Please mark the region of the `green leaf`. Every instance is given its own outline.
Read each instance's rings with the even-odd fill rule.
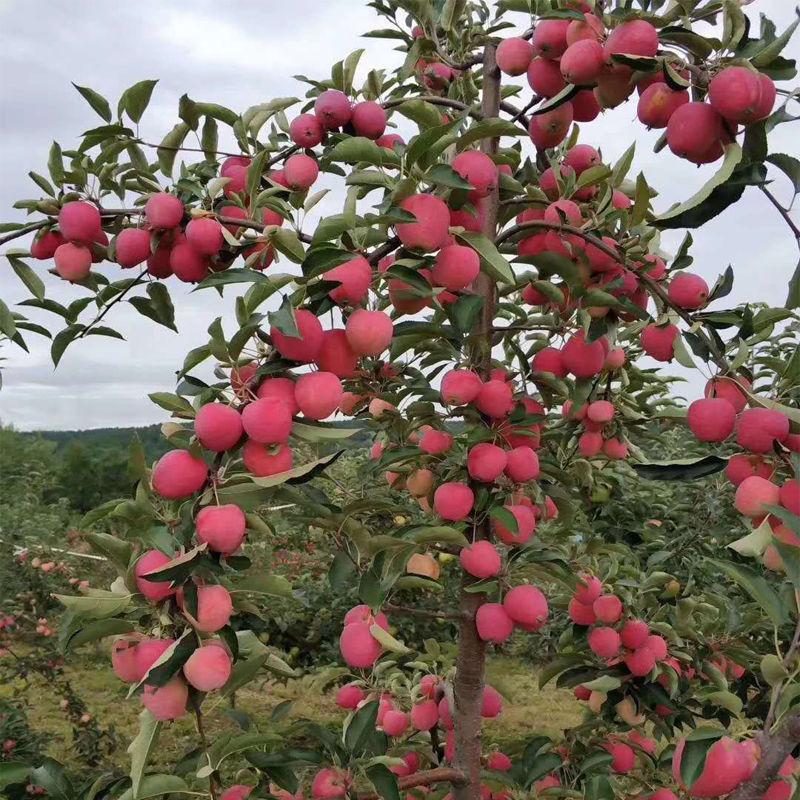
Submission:
[[[762,658],[760,664],[760,671],[766,682],[773,687],[780,683],[788,676],[788,672],[782,660],[778,656],[773,653],[769,653]]]
[[[710,730],[701,728],[691,734],[686,740],[680,766],[681,782],[686,786],[691,788],[703,772],[708,751],[724,733],[719,730],[708,731]]]
[[[118,103],[117,113],[120,120],[124,111],[128,116],[134,123],[139,123],[150,101],[153,90],[158,81],[150,79],[140,81],[127,88],[122,94]]]
[[[131,742],[127,751],[131,758],[131,770],[130,775],[132,784],[131,791],[133,799],[139,797],[145,770],[156,747],[162,725],[160,721],[156,720],[148,709],[143,709],[139,716],[139,730],[136,736]]]
[[[109,591],[97,589],[91,589],[89,594],[79,596],[55,594],[52,596],[68,609],[76,617],[87,617],[91,619],[102,619],[114,616],[122,612],[131,604],[131,594],[119,594]]]
[[[766,580],[760,575],[746,568],[733,563],[709,559],[712,564],[733,580],[750,595],[766,614],[774,625],[779,626],[785,622],[786,616],[784,607],[779,597]]]
[[[8,259],[15,273],[29,290],[33,296],[39,300],[43,300],[45,295],[45,287],[43,282],[31,267],[24,261],[15,255],[7,254]]]
[[[418,98],[408,100],[397,106],[396,111],[417,124],[420,129],[428,129],[442,126],[442,114],[437,107],[432,104]],[[462,122],[462,119],[457,119],[448,124],[451,128]]]
[[[640,477],[650,480],[666,481],[691,480],[697,479],[723,470],[727,464],[727,460],[716,456],[708,456],[701,459],[687,459],[664,462],[648,462],[632,463],[631,466]]]
[[[231,591],[232,595],[238,592],[286,598],[292,599],[293,595],[291,583],[283,576],[261,572],[254,572],[237,582]]]
[[[794,194],[800,193],[800,161],[796,157],[781,153],[767,155],[766,161],[772,164],[782,171],[789,179],[792,184]]]
[[[127,571],[130,564],[133,548],[131,543],[106,533],[100,532],[84,533],[82,538],[89,544],[92,550],[105,557],[123,573]],[[127,501],[114,500],[87,514],[81,522],[81,527],[89,526],[95,521],[106,515],[97,516],[97,512],[101,509],[108,509],[109,514],[113,509],[107,507],[112,503],[114,508],[121,503]]]
[[[161,774],[150,774],[143,777],[138,788],[138,793],[134,796],[132,788],[127,790],[119,796],[118,800],[147,800],[151,798],[159,798],[172,793],[184,793],[189,792],[189,787],[183,779],[175,775]]]
[[[337,441],[349,438],[362,432],[363,427],[346,427],[332,423],[319,423],[313,424],[294,422],[292,426],[292,435],[309,442],[333,441]]]
[[[174,163],[177,153],[177,148],[181,147],[190,129],[188,125],[184,122],[178,122],[162,140],[157,150],[157,156],[160,169],[165,176],[171,177]]]
[[[378,794],[384,800],[400,800],[400,795],[396,776],[384,764],[377,764],[367,768],[366,771],[367,776]]]
[[[727,547],[746,557],[754,557],[761,556],[768,546],[772,541],[772,528],[766,518],[763,523],[756,529],[749,534],[727,545]]]
[[[54,338],[51,347],[51,356],[54,366],[58,366],[63,354],[70,343],[85,329],[84,325],[75,323],[67,327],[58,333]],[[2,306],[0,306],[0,329],[2,329]]]
[[[0,762],[0,791],[11,785],[28,783],[28,776],[31,770],[31,767],[21,762],[11,761]]]
[[[453,188],[468,190],[472,188],[470,183],[464,179],[448,165],[444,164],[436,164],[427,171],[423,177],[423,181],[430,183]]]
[[[725,147],[725,155],[722,163],[716,174],[696,193],[692,197],[656,218],[653,223],[656,227],[665,228],[687,227],[685,220],[690,216],[689,212],[693,211],[703,204],[711,195],[714,190],[724,184],[731,176],[742,158],[742,150],[740,145],[734,142]]]
[[[148,395],[149,399],[158,406],[170,412],[175,416],[187,419],[194,419],[195,415],[195,411],[191,404],[184,398],[178,395],[166,392],[156,392]]]
[[[463,120],[457,118],[441,125],[441,116],[437,110],[431,106],[438,118],[437,122],[411,139],[406,150],[405,157],[406,170],[410,170],[412,166],[418,163],[425,165],[433,163],[439,155],[453,140],[452,134],[455,128],[461,125]]]
[[[28,174],[32,181],[47,194],[55,198],[55,190],[46,178],[33,171],[29,171]]]
[[[796,18],[788,28],[778,37],[773,41],[769,43],[755,54],[751,55],[750,60],[753,66],[758,68],[762,67],[766,67],[780,54],[791,39],[800,22],[800,16],[796,14]]]
[[[350,163],[367,163],[375,166],[400,164],[396,154],[381,147],[371,140],[364,137],[349,137],[337,143],[327,156],[332,161]]]
[[[88,87],[82,87],[72,83],[75,88],[84,98],[98,115],[108,123],[110,123],[112,118],[111,110],[108,101],[100,94]]]
[[[480,257],[482,270],[501,283],[514,285],[515,281],[514,273],[509,263],[491,240],[482,234],[469,231],[465,231],[456,234],[456,238],[474,249]]]
[[[68,637],[63,646],[65,652],[87,643],[96,641],[107,637],[132,632],[135,628],[132,622],[121,619],[110,618],[94,621],[80,628]]]
[[[527,132],[520,126],[507,120],[496,118],[489,118],[476,123],[457,139],[456,145],[459,151],[464,149],[473,143],[485,139],[498,138],[502,136],[521,137],[527,137]]]
[[[305,250],[297,235],[294,231],[284,228],[277,228],[270,233],[269,239],[273,244],[275,249],[287,256],[290,260],[296,263],[302,263],[305,257]]]
[[[350,720],[344,732],[344,743],[347,749],[355,756],[362,754],[369,739],[375,732],[379,705],[378,701],[370,701],[357,710]]]

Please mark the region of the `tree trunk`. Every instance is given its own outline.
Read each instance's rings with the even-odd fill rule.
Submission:
[[[486,647],[478,635],[475,623],[475,615],[486,596],[465,591],[476,580],[464,573],[460,597],[460,610],[462,617],[459,634],[459,646],[453,691],[454,699],[455,748],[454,767],[466,776],[466,783],[452,786],[455,800],[480,800],[481,711],[484,682]],[[470,341],[474,365],[485,380],[491,365],[492,330],[496,298],[496,286],[490,276],[481,271],[475,283],[476,293],[483,297],[484,303],[479,320]],[[500,74],[495,61],[495,45],[486,43],[483,61],[482,112],[484,119],[499,117],[500,89]],[[496,234],[498,202],[498,193],[496,189],[486,200],[486,215],[482,233],[493,241]],[[498,139],[486,139],[481,142],[481,151],[493,156],[498,147]],[[473,528],[473,538],[477,540],[488,537],[488,523],[482,523]]]

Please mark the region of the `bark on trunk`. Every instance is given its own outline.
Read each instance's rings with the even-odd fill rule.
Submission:
[[[455,753],[453,766],[465,776],[464,784],[452,786],[455,800],[478,800],[480,796],[481,710],[484,682],[486,645],[478,636],[475,624],[475,613],[485,599],[484,595],[469,593],[466,589],[476,580],[464,573],[460,597],[460,610],[462,617],[459,634],[459,648],[453,692],[454,699]],[[484,298],[484,304],[470,343],[475,366],[485,379],[490,369],[492,328],[495,311],[496,289],[494,281],[482,271],[475,282],[476,292]],[[496,64],[494,45],[488,43],[484,49],[482,99],[481,110],[484,118],[499,117],[500,93],[500,74]],[[498,196],[496,189],[486,201],[487,205],[483,233],[493,241],[496,233]],[[491,156],[497,151],[498,139],[482,140],[481,150]],[[474,529],[474,539],[488,538],[488,525],[484,523]]]

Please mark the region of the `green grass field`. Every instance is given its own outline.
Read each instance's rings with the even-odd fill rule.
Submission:
[[[496,747],[507,750],[511,743],[538,734],[555,735],[580,720],[581,711],[571,692],[549,688],[539,691],[535,672],[520,660],[496,656],[488,664],[488,680],[507,698],[501,716],[484,724],[485,749]],[[269,730],[271,711],[285,700],[293,701],[289,713],[277,724],[284,726],[304,717],[330,727],[339,724],[345,714],[335,706],[333,689],[323,694],[309,684],[314,676],[283,682],[265,674],[236,695],[236,709],[249,713],[256,729]],[[141,707],[137,699],[126,700],[127,688],[113,675],[108,661],[103,655],[86,652],[82,655],[72,654],[66,669],[68,676],[87,704],[93,716],[104,726],[113,725],[123,741],[131,741],[138,728],[138,717]],[[27,691],[29,721],[34,730],[53,733],[48,749],[50,755],[75,767],[80,766],[73,761],[72,732],[66,717],[59,707],[59,699],[44,685],[33,684]],[[161,737],[154,766],[167,767],[197,744],[193,718],[187,717],[167,727]],[[225,712],[229,705],[227,699],[216,704],[210,696],[203,707],[207,712],[206,726],[211,739],[224,730],[234,732],[239,729]],[[14,697],[21,687],[7,685],[0,688],[0,697]],[[113,760],[125,770],[128,757],[119,750]]]

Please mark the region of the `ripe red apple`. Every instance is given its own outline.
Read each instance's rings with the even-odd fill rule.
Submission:
[[[513,390],[510,385],[503,381],[492,379],[483,384],[474,402],[480,412],[493,419],[499,419],[507,416],[512,410],[514,406]]]
[[[203,692],[214,691],[223,687],[230,677],[232,668],[232,659],[225,646],[219,641],[210,641],[205,643],[191,654],[183,666],[183,674],[187,682],[197,690]]]
[[[380,656],[382,651],[381,645],[371,634],[369,624],[361,622],[354,622],[344,626],[339,643],[341,655],[348,665],[355,668],[370,668]]]
[[[73,283],[85,280],[91,272],[92,258],[91,252],[88,248],[70,241],[59,246],[55,251],[54,258],[56,271],[60,277]]]
[[[484,540],[478,540],[470,545],[462,548],[459,555],[460,562],[464,570],[475,578],[485,579],[497,576],[501,572],[502,564],[500,555],[495,547],[491,542]]]
[[[674,357],[674,342],[680,331],[675,325],[669,324],[662,326],[652,323],[645,327],[640,336],[640,343],[645,353],[657,361],[670,362]]]
[[[302,413],[307,419],[320,420],[326,418],[336,411],[342,398],[343,390],[341,381],[336,375],[329,372],[318,371],[304,374],[299,377],[295,386],[295,399]]]
[[[543,19],[536,24],[533,34],[532,41],[533,49],[536,54],[545,58],[556,59],[562,56],[567,48],[567,30],[571,21],[567,19]]]
[[[281,356],[288,360],[303,363],[310,363],[315,360],[322,345],[323,331],[319,319],[310,311],[306,309],[300,309],[295,312],[295,319],[299,336],[291,336],[284,333],[274,326],[270,329],[270,337],[275,348]]]
[[[180,449],[167,452],[157,463],[153,469],[151,481],[153,490],[164,498],[172,500],[181,499],[186,499],[201,489],[205,483],[208,475],[208,468],[203,460],[194,456],[187,450]]]
[[[401,201],[400,208],[416,217],[417,222],[398,223],[395,228],[398,237],[404,246],[414,250],[426,252],[438,250],[445,245],[449,234],[450,212],[446,204],[440,198],[427,194],[416,194],[408,197]]]
[[[150,196],[144,207],[145,217],[151,228],[159,230],[175,228],[180,224],[184,214],[184,207],[182,202],[176,197],[167,193],[157,193]]]
[[[511,636],[515,624],[506,611],[503,605],[498,603],[484,603],[477,609],[475,621],[479,637],[484,641],[502,644]]]
[[[244,444],[242,450],[242,457],[245,468],[253,475],[257,477],[266,477],[291,470],[293,459],[292,451],[286,444],[266,445],[248,439]]]
[[[607,624],[612,624],[617,622],[621,617],[623,608],[621,600],[616,595],[610,594],[605,594],[599,596],[593,603],[593,610],[598,620]]]
[[[518,37],[511,37],[501,41],[496,52],[496,59],[499,69],[505,74],[512,76],[518,76],[524,74],[533,56],[533,49],[531,44],[525,39]]]
[[[366,696],[361,687],[353,683],[342,685],[338,691],[336,697],[336,703],[339,707],[351,710],[355,710]]]
[[[322,276],[325,281],[339,283],[339,285],[330,291],[329,295],[334,302],[343,305],[358,305],[366,298],[372,278],[372,267],[364,256],[356,256],[350,260],[327,271]]]
[[[689,428],[699,441],[708,442],[721,442],[728,438],[733,432],[736,424],[736,412],[734,408],[727,400],[719,398],[708,398],[694,401],[689,407],[687,417]]]
[[[477,252],[470,247],[455,244],[443,247],[439,252],[431,272],[432,278],[437,285],[453,291],[464,289],[470,285],[480,272],[480,260]]]
[[[196,415],[194,425],[196,436],[204,448],[217,452],[223,452],[232,448],[238,443],[241,438],[243,430],[242,418],[238,411],[229,405],[218,403],[207,403],[200,407]]]
[[[439,486],[434,493],[433,507],[436,513],[443,519],[450,521],[462,521],[471,513],[474,502],[474,495],[471,489],[465,483],[455,482],[447,482]]]
[[[157,721],[168,721],[177,719],[185,715],[188,698],[188,687],[180,677],[176,676],[162,687],[155,687],[145,684],[142,696],[142,703],[150,712]]]
[[[588,636],[588,644],[593,653],[599,657],[605,659],[611,659],[617,656],[620,650],[621,644],[620,636],[613,628],[607,627],[599,627],[593,629]]]
[[[101,231],[101,217],[98,208],[89,202],[81,201],[72,201],[67,203],[60,209],[58,217],[60,234],[69,242],[92,243]]]
[[[303,113],[291,121],[289,129],[289,133],[290,137],[294,143],[301,147],[308,148],[312,148],[320,144],[325,134],[325,129],[319,118],[315,114],[307,113]]]
[[[770,481],[758,476],[752,476],[744,479],[737,488],[734,503],[736,509],[743,515],[754,518],[769,513],[763,506],[770,505],[778,505],[780,500],[780,492],[779,487]]]
[[[322,92],[317,98],[314,105],[314,113],[328,131],[342,127],[350,122],[352,115],[352,107],[349,99],[341,91],[330,89]]]
[[[737,444],[753,453],[766,453],[771,452],[775,441],[782,442],[786,439],[790,431],[788,418],[777,410],[761,408],[751,408],[743,411],[739,417],[736,427]]]
[[[536,632],[546,623],[549,612],[547,600],[544,594],[537,587],[527,584],[523,584],[510,589],[503,598],[503,605],[509,617],[513,620],[515,624],[527,631]]]
[[[116,237],[114,241],[114,250],[117,263],[124,269],[134,267],[146,261],[151,255],[151,245],[150,234],[147,230],[138,228],[124,228]]]
[[[244,540],[246,529],[246,519],[243,511],[237,506],[233,504],[224,504],[216,506],[205,506],[196,514],[195,521],[196,535],[199,542],[208,544],[209,549],[227,556],[236,552]]]

